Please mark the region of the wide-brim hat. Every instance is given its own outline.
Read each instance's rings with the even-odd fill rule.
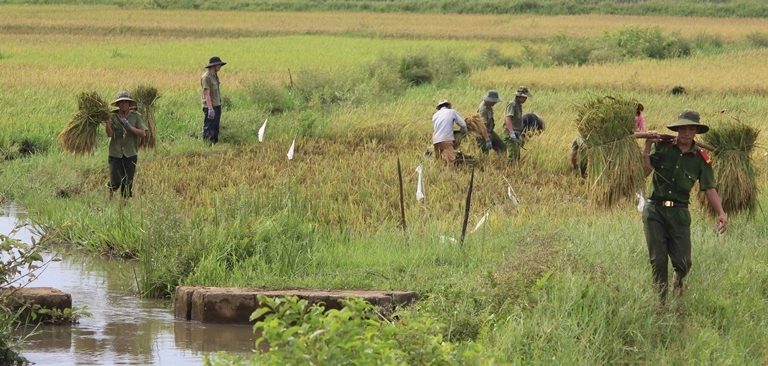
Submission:
[[[222,61],[218,56],[214,56],[210,58],[209,63],[209,64],[205,66],[205,68],[209,68],[218,65],[226,65],[227,63]]]
[[[517,90],[515,94],[516,97],[531,97],[531,94],[526,86],[520,86]]]
[[[674,123],[666,127],[673,131],[677,131],[679,127],[688,126],[697,126],[697,134],[702,134],[709,131],[709,126],[700,123],[700,116],[698,112],[692,109],[685,109],[678,114],[678,120]]]
[[[485,96],[483,96],[483,100],[487,102],[493,102],[498,103],[502,101],[502,100],[499,96],[497,91],[495,90],[489,90]]]
[[[131,98],[130,93],[127,91],[121,91],[117,93],[117,95],[116,100],[110,104],[116,106],[118,102],[123,101],[129,101],[131,105],[135,105],[137,102]]]
[[[451,103],[450,101],[446,99],[443,99],[439,101],[436,107],[437,110],[439,110],[442,106],[449,105],[450,107]]]

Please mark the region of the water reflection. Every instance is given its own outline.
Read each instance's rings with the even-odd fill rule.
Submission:
[[[176,320],[173,316],[172,305],[169,301],[139,299],[135,297],[134,264],[129,262],[105,260],[101,258],[80,254],[63,257],[62,261],[50,261],[44,269],[38,272],[38,277],[31,286],[57,288],[72,295],[73,305],[78,308],[86,307],[93,316],[81,319],[80,324],[69,326],[47,326],[27,340],[27,347],[22,353],[28,360],[38,365],[153,364],[181,365],[186,364],[201,364],[205,353],[223,351],[238,353],[250,353],[255,341],[251,326],[204,324]],[[7,235],[15,227],[26,219],[22,210],[12,206],[0,207],[0,232]],[[17,239],[30,243],[35,231],[25,227],[13,236]],[[54,258],[52,253],[43,256],[47,260]]]

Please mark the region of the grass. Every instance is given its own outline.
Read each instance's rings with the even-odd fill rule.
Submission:
[[[665,312],[656,313],[640,216],[633,201],[623,201],[605,211],[588,206],[588,184],[570,173],[569,146],[576,133],[576,105],[594,96],[622,94],[643,102],[648,128],[663,131],[682,108],[695,108],[708,124],[722,108],[740,112],[741,119],[758,128],[768,108],[759,80],[765,79],[764,51],[751,49],[665,61],[636,60],[601,66],[561,67],[472,68],[467,76],[382,92],[383,81],[368,75],[371,62],[382,61],[380,79],[388,64],[376,53],[389,51],[393,58],[431,44],[431,56],[447,48],[473,62],[497,42],[485,39],[431,40],[428,34],[392,38],[328,35],[192,39],[158,34],[155,39],[137,34],[97,36],[92,28],[76,32],[71,24],[61,35],[43,36],[53,25],[43,23],[37,29],[28,19],[24,26],[36,28],[13,43],[3,42],[4,68],[0,68],[0,99],[7,117],[0,122],[0,141],[28,138],[51,142],[76,109],[76,92],[94,87],[103,97],[143,84],[155,85],[163,96],[157,102],[158,150],[140,152],[134,197],[127,206],[107,199],[106,137],[100,136],[94,153],[76,158],[51,145],[47,151],[0,164],[0,185],[26,208],[34,222],[56,230],[58,239],[89,250],[139,260],[141,296],[165,296],[177,285],[297,287],[416,290],[422,297],[419,307],[447,323],[446,339],[463,347],[480,346],[480,365],[491,362],[535,364],[678,363],[760,364],[766,360],[768,275],[761,260],[768,255],[760,239],[766,236],[766,217],[760,210],[751,218],[733,215],[728,234],[714,235],[714,221],[693,206],[694,265],[685,299],[674,299]],[[472,112],[488,89],[496,89],[506,101],[523,81],[534,93],[522,107],[547,119],[547,130],[526,143],[523,162],[510,165],[500,156],[481,154],[470,144],[461,149],[478,157],[469,230],[488,212],[488,221],[461,244],[451,241],[459,237],[469,170],[447,171],[442,162],[420,156],[429,146],[432,127],[429,121],[436,101],[447,97],[462,114]],[[222,90],[231,102],[223,113],[221,143],[211,147],[200,142],[199,77],[211,49],[229,63],[222,71]],[[180,11],[143,11],[141,19],[156,19],[157,28],[172,28],[182,21],[175,14],[200,15]],[[407,232],[401,232],[396,163],[399,157],[403,167]],[[66,7],[37,6],[41,13],[57,9],[64,14],[47,22],[82,24]],[[763,148],[754,150],[759,187],[765,187],[766,167]],[[426,200],[415,201],[417,165],[423,165]],[[286,90],[288,66],[297,85],[314,85],[304,95]],[[287,108],[278,112],[258,99],[262,89]],[[408,21],[387,25],[394,32],[409,34]],[[257,143],[257,132],[266,117],[269,121],[264,143]],[[672,97],[667,90],[681,83],[690,94]],[[498,45],[508,55],[522,50],[521,43]],[[296,137],[296,158],[288,162],[285,152]],[[560,23],[595,24],[594,19],[574,17]],[[508,181],[521,203],[516,207],[507,196]],[[337,15],[338,23],[355,22],[355,15]],[[496,106],[497,125],[503,111],[503,103]],[[214,13],[236,19],[241,13]],[[83,7],[83,14],[105,8]],[[58,46],[69,39],[73,50]],[[86,64],[74,62],[79,53]],[[764,134],[757,146],[766,146]]]

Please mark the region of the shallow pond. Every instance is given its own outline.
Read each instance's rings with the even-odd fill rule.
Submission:
[[[85,307],[93,316],[81,318],[80,323],[72,326],[46,326],[27,339],[22,355],[37,365],[107,365],[111,364],[148,365],[170,365],[201,364],[205,353],[224,351],[235,353],[250,353],[254,346],[255,337],[249,325],[235,325],[204,324],[174,319],[171,301],[139,299],[135,295],[134,265],[126,261],[105,260],[98,257],[73,255],[64,257],[47,254],[43,257],[49,262],[38,274],[38,278],[28,286],[33,287],[54,287],[72,295],[73,306],[81,309]],[[12,204],[0,206],[0,234],[9,235],[14,228],[26,222],[25,212]],[[36,234],[28,228],[23,227],[13,237],[29,244]]]

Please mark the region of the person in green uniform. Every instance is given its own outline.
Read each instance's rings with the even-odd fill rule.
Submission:
[[[524,143],[522,116],[522,105],[530,95],[528,88],[524,86],[520,86],[516,91],[515,98],[508,103],[506,107],[505,118],[505,126],[504,130],[506,134],[504,141],[506,146],[508,161],[518,161],[520,158],[520,150]]]
[[[477,111],[482,117],[485,127],[485,131],[482,136],[478,136],[477,140],[477,144],[483,153],[487,153],[492,149],[499,154],[506,152],[506,146],[500,137],[494,132],[495,122],[493,114],[493,106],[502,101],[496,90],[489,90],[478,107]]]
[[[116,190],[120,189],[124,202],[132,196],[132,188],[136,169],[138,154],[138,137],[146,137],[147,128],[141,115],[130,107],[137,105],[127,91],[120,91],[112,105],[119,108],[112,112],[109,119],[105,124],[105,131],[109,139],[109,156],[108,160],[110,171],[110,179],[108,184],[111,198]]]
[[[222,109],[221,107],[222,101],[220,90],[220,83],[218,73],[225,64],[219,57],[215,56],[210,58],[209,63],[206,67],[207,71],[203,75],[201,79],[202,95],[201,93],[202,103],[202,110],[204,114],[203,139],[213,144],[218,142]]]
[[[585,154],[586,147],[586,143],[581,135],[577,135],[572,142],[571,146],[570,161],[571,167],[573,172],[578,172],[582,178],[586,178],[587,160]]]
[[[710,128],[700,123],[699,113],[691,109],[685,109],[679,113],[677,121],[666,127],[677,133],[677,139],[661,140],[657,131],[651,131],[652,137],[646,139],[643,153],[645,175],[652,175],[652,184],[642,217],[654,284],[659,292],[662,303],[666,300],[668,285],[668,261],[672,262],[674,273],[672,286],[675,293],[681,296],[684,290],[683,280],[692,266],[690,232],[691,218],[688,208],[690,192],[697,180],[710,205],[717,211],[718,233],[726,232],[728,222],[716,189],[711,161],[706,152],[696,145],[694,138],[697,133],[706,133]]]

